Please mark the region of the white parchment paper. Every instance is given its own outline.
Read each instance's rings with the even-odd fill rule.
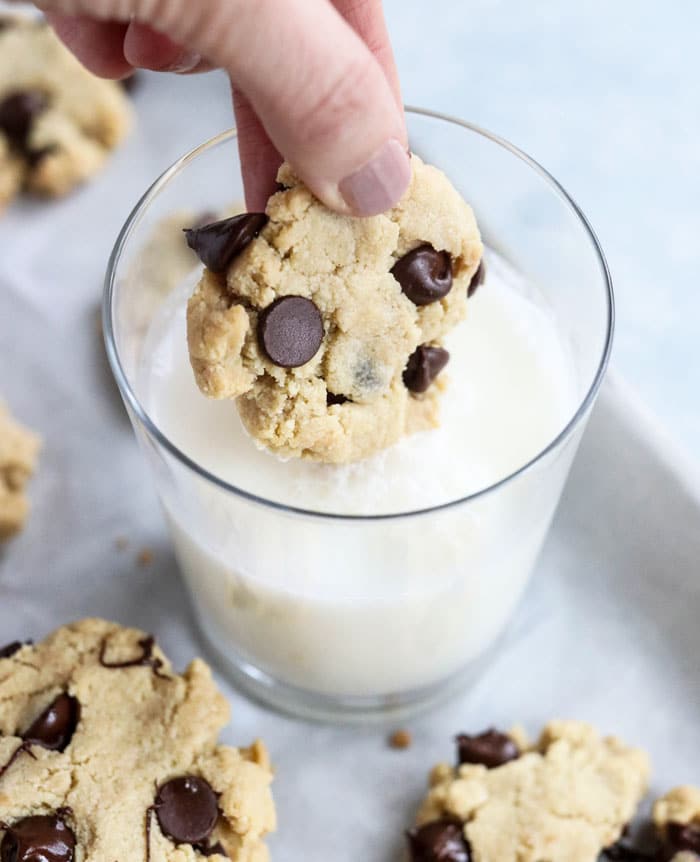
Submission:
[[[522,722],[534,733],[551,716],[585,718],[651,751],[655,793],[681,782],[700,781],[700,482],[619,382],[610,378],[594,416],[533,584],[502,646],[483,676],[472,688],[434,712],[408,724],[415,742],[408,752],[387,749],[385,729],[345,729],[310,725],[273,714],[245,700],[221,679],[233,706],[233,720],[223,739],[236,744],[261,735],[269,745],[277,769],[278,835],[271,841],[275,860],[325,862],[329,859],[387,862],[398,857],[402,830],[411,820],[430,765],[453,756],[453,734]],[[65,201],[47,205],[20,203],[0,223],[0,393],[20,418],[41,432],[45,440],[40,471],[31,488],[34,510],[26,531],[0,552],[0,642],[40,636],[67,620],[95,613],[152,631],[179,667],[201,652],[154,493],[106,364],[97,325],[102,276],[111,244],[129,209],[149,182],[180,153],[223,128],[230,120],[223,79],[171,81],[151,77],[135,96],[140,121],[131,140],[94,184]],[[135,556],[145,546],[155,553],[151,567],[138,566]],[[130,548],[118,551],[114,541],[123,535]],[[172,99],[189,106],[186,117]]]

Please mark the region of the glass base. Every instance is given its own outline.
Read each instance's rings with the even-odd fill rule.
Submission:
[[[239,691],[260,704],[287,715],[318,722],[342,724],[393,724],[429,710],[462,691],[481,674],[496,646],[492,645],[477,659],[451,676],[425,687],[395,694],[362,697],[322,694],[285,683],[254,666],[233,652],[223,651],[209,635],[198,619],[197,627],[217,667]]]

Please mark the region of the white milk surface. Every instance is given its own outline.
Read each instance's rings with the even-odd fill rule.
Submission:
[[[393,513],[427,508],[470,495],[508,476],[537,455],[564,427],[576,407],[576,394],[571,360],[548,309],[501,261],[491,259],[487,281],[469,302],[469,316],[445,341],[452,357],[444,373],[449,376],[449,387],[443,399],[441,428],[404,439],[399,444],[365,461],[344,466],[318,464],[294,459],[286,462],[258,447],[243,428],[233,402],[216,402],[203,397],[195,384],[186,351],[185,301],[181,290],[176,292],[152,325],[147,344],[148,371],[144,386],[146,407],[154,421],[179,449],[211,473],[231,484],[265,499],[315,511],[365,515]]]
[[[413,517],[354,521],[295,515],[229,493],[184,469],[160,486],[178,559],[204,632],[215,649],[239,671],[246,663],[275,681],[333,698],[410,700],[470,666],[503,631],[525,587],[560,494],[574,449],[568,446],[534,470],[469,503]],[[241,426],[234,403],[210,401],[199,393],[189,366],[185,334],[185,303],[191,284],[175,292],[157,313],[143,348],[142,398],[153,420],[179,449],[215,476],[259,497],[317,512],[363,515],[414,511],[459,499],[508,476],[540,453],[563,429],[577,407],[575,377],[567,348],[548,309],[505,264],[491,258],[487,280],[469,304],[469,318],[448,338],[450,385],[443,398],[441,429],[413,436],[371,459],[347,467],[285,461],[257,448]]]

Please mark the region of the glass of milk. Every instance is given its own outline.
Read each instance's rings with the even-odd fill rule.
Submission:
[[[228,213],[244,198],[234,131],[225,133],[183,157],[150,188],[129,218],[116,243],[107,274],[104,321],[109,358],[137,436],[156,483],[180,567],[205,641],[240,688],[281,709],[313,717],[346,720],[390,717],[428,705],[487,668],[489,651],[512,618],[530,577],[607,366],[613,327],[613,295],[606,264],[593,232],[575,203],[545,170],[510,144],[469,124],[421,110],[407,112],[412,150],[444,171],[474,209],[486,244],[487,278],[470,300],[468,319],[449,336],[449,386],[443,398],[441,429],[413,436],[365,462],[340,466],[281,460],[257,447],[242,429],[234,402],[208,401],[197,389],[189,365],[185,336],[185,308],[202,268],[184,248],[181,231],[206,213]]]

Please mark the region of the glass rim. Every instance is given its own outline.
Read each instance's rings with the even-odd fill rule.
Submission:
[[[140,216],[170,180],[197,157],[220,144],[238,138],[235,127],[224,131],[186,153],[162,173],[145,192],[131,212],[119,233],[109,259],[105,278],[102,311],[103,332],[108,360],[123,399],[151,437],[174,458],[199,477],[227,492],[264,507],[299,516],[336,521],[363,522],[388,521],[422,516],[463,506],[489,496],[526,474],[569,439],[595,401],[609,363],[615,325],[615,303],[611,276],[605,256],[593,228],[577,203],[558,181],[539,162],[505,139],[479,126],[450,115],[413,106],[405,106],[406,113],[444,122],[461,127],[490,141],[522,161],[545,181],[577,218],[589,240],[597,257],[607,301],[607,315],[604,348],[591,384],[567,423],[548,444],[516,470],[494,483],[468,495],[436,505],[407,511],[376,514],[350,514],[316,511],[286,504],[260,496],[229,483],[204,468],[173,443],[151,418],[136,395],[123,368],[116,343],[112,315],[117,269],[125,247]]]

